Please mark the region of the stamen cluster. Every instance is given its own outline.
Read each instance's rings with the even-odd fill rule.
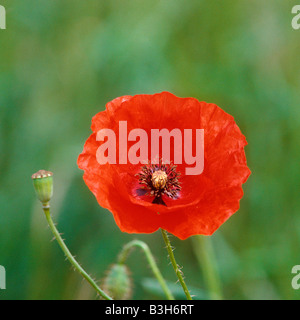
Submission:
[[[147,195],[154,197],[153,203],[159,204],[166,205],[162,198],[163,194],[173,199],[176,199],[181,189],[179,178],[180,174],[176,170],[176,166],[171,163],[169,164],[165,164],[160,160],[159,164],[147,164],[141,168],[141,172],[137,174],[139,178],[139,182],[142,186],[142,190],[143,189],[147,190]]]

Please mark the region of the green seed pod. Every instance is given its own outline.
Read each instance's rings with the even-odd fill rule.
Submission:
[[[38,198],[42,203],[43,204],[47,204],[50,200],[53,194],[53,173],[49,171],[41,170],[38,171],[38,172],[32,175],[33,184]]]
[[[126,300],[130,299],[132,291],[132,281],[130,275],[129,269],[123,264],[113,264],[109,269],[103,283],[104,289],[114,300]]]

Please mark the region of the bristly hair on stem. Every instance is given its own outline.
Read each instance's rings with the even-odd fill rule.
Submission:
[[[161,229],[162,234],[169,256],[171,262],[174,270],[179,281],[182,287],[187,298],[187,300],[192,300],[192,298],[188,289],[185,283],[182,270],[181,269],[178,265],[175,259],[175,257],[173,251],[174,250],[171,245],[168,234],[166,230]]]
[[[53,234],[58,243],[66,257],[66,259],[70,262],[74,269],[80,273],[96,291],[98,295],[105,299],[106,300],[112,300],[112,298],[105,292],[100,288],[92,278],[81,266],[77,261],[73,255],[72,255],[64,242],[53,221],[50,212],[50,206],[48,203],[47,206],[43,206],[44,214],[45,212],[46,219]]]

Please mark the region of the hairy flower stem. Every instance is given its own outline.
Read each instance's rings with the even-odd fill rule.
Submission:
[[[192,300],[192,298],[187,287],[183,278],[183,276],[182,272],[179,267],[175,259],[172,246],[171,245],[168,234],[165,230],[161,229],[162,235],[166,245],[167,250],[169,254],[169,257],[176,274],[179,281],[182,287],[187,298],[187,300]]]
[[[45,204],[44,203],[43,208],[46,218],[51,230],[55,237],[62,250],[72,265],[88,282],[96,291],[100,296],[106,300],[111,300],[113,299],[104,292],[104,291],[99,288],[95,282],[85,271],[79,264],[72,255],[67,247],[64,242],[55,226],[51,217],[49,204]]]
[[[202,270],[205,283],[210,294],[210,299],[215,300],[222,300],[222,293],[220,281],[219,276],[216,265],[215,258],[211,241],[208,237],[198,235],[193,237],[192,236],[192,240],[195,254],[199,264]]]
[[[134,246],[135,247],[139,247],[144,253],[151,269],[154,275],[160,284],[168,300],[174,300],[174,298],[167,285],[160,271],[150,250],[148,246],[145,242],[138,240],[133,240],[124,246],[120,254],[119,253],[118,262],[120,264],[124,264],[130,253]]]

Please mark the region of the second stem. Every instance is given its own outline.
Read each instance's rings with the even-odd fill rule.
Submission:
[[[167,250],[169,254],[169,257],[176,274],[179,281],[182,287],[187,298],[187,300],[192,300],[192,298],[187,287],[183,278],[183,276],[182,272],[179,267],[175,259],[174,252],[173,254],[173,249],[171,245],[167,231],[166,231],[162,229],[161,230],[164,241],[166,245]]]

